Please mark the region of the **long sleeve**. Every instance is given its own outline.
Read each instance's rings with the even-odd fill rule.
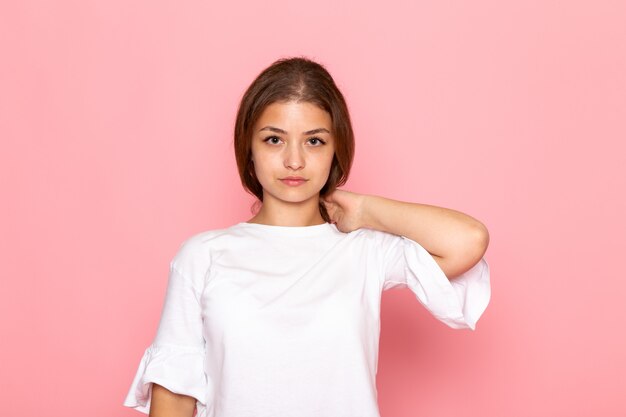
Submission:
[[[151,345],[145,350],[130,389],[124,402],[124,406],[135,408],[139,411],[149,415],[152,383],[156,383],[175,393],[196,397],[199,416],[205,414],[200,412],[206,407],[208,386],[205,368],[205,346],[202,329],[202,318],[200,298],[201,291],[188,276],[183,274],[171,261],[167,290],[159,324],[156,335]]]
[[[424,307],[436,318],[452,328],[459,329],[468,328],[475,331],[476,323],[485,310],[490,300],[491,293],[489,265],[484,257],[470,269],[461,275],[451,279],[447,277],[430,253],[418,243],[405,236],[400,236],[382,232],[378,234],[381,241],[383,256],[383,290],[394,288],[409,288]]]

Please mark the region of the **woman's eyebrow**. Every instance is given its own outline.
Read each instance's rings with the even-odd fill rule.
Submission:
[[[289,133],[281,129],[271,126],[267,126],[263,128],[258,131],[268,130],[271,131],[278,133],[285,134]],[[330,133],[327,129],[323,128],[319,128],[311,130],[302,133],[305,135],[308,135],[325,132],[326,133]]]

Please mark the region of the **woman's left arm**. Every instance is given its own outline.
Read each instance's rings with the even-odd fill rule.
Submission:
[[[337,189],[330,195],[324,199],[330,216],[337,224],[339,230],[348,231],[362,227],[374,229],[406,237],[420,244],[431,254],[448,278],[453,278],[467,271],[483,257],[489,243],[489,233],[484,224],[472,217],[456,210],[430,205],[400,201],[374,195],[359,194]]]

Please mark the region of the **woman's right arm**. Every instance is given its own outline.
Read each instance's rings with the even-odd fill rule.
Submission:
[[[125,406],[132,407],[153,417],[192,417],[195,408],[203,412],[212,398],[208,378],[204,368],[204,362],[206,358],[205,340],[203,334],[203,322],[201,297],[204,286],[204,273],[207,269],[202,258],[197,255],[198,250],[195,239],[183,245],[170,263],[170,271],[166,293],[158,328],[155,337],[149,347],[145,350],[124,403]]]
[[[174,393],[165,388],[153,382],[152,387],[152,396],[150,408],[149,417],[192,417],[196,406],[196,399],[190,396]]]

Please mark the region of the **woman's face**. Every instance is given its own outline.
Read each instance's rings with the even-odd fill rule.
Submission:
[[[275,102],[266,107],[253,128],[252,141],[252,158],[256,176],[263,188],[263,199],[264,203],[271,199],[294,203],[318,199],[320,190],[325,184],[329,175],[335,148],[334,138],[332,134],[332,122],[330,114],[310,102]],[[293,181],[285,180],[289,177],[299,177],[303,180]]]

